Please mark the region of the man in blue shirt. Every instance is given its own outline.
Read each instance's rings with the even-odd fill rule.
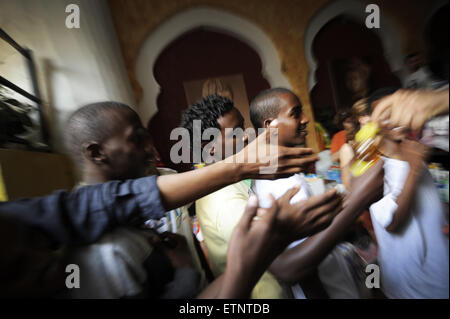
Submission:
[[[229,184],[248,178],[273,178],[283,176],[301,171],[304,166],[314,161],[315,157],[304,158],[304,148],[279,148],[277,153],[271,152],[257,152],[257,147],[273,147],[265,144],[266,136],[262,135],[242,151],[234,155],[233,161],[219,162],[201,170],[173,175],[144,177],[132,180],[122,180],[128,177],[138,177],[146,171],[142,169],[146,160],[145,138],[141,139],[136,132],[143,132],[140,121],[106,141],[95,141],[91,143],[81,143],[84,153],[98,169],[95,171],[102,173],[97,176],[106,180],[119,179],[78,189],[73,192],[60,191],[45,197],[19,200],[0,204],[0,216],[8,216],[35,230],[39,230],[48,235],[53,244],[89,244],[95,242],[105,233],[121,225],[138,226],[145,220],[161,218],[166,211],[180,206],[204,196]],[[278,164],[276,173],[261,175],[259,169],[275,159]],[[259,154],[255,162],[248,163],[249,154]],[[331,199],[322,199],[324,205]],[[113,167],[121,161],[120,167]]]

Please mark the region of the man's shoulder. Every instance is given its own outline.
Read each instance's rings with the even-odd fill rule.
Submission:
[[[237,196],[242,196],[248,198],[249,196],[249,191],[250,189],[248,185],[245,181],[240,181],[240,182],[226,186],[221,189],[206,196],[197,201],[197,202],[208,201],[212,200],[216,202],[220,200],[228,200],[236,197]]]
[[[223,188],[196,201],[196,210],[197,214],[204,222],[206,218],[213,220],[218,220],[225,216],[230,216],[241,208],[244,209],[246,201],[248,200],[251,191],[248,185],[243,181],[242,181]],[[235,200],[240,200],[239,203]],[[237,205],[241,206],[243,207],[238,207]],[[241,200],[242,204],[240,204]]]

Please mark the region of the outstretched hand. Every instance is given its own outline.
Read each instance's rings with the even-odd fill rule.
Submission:
[[[276,136],[276,128],[271,128],[266,130],[239,152],[228,159],[223,160],[238,163],[243,163],[242,169],[245,169],[244,178],[263,179],[274,179],[287,177],[306,170],[315,162],[319,159],[311,148],[295,147],[287,147],[278,145],[274,140]]]
[[[289,203],[292,197],[299,191],[299,187],[294,187],[277,200],[272,197],[271,207],[266,209],[258,207],[257,197],[253,196],[249,199],[243,216],[235,229],[229,242],[225,275],[221,289],[218,295],[219,298],[246,298],[263,273],[277,256],[293,241],[314,234],[328,226],[336,215],[341,209],[342,200],[335,190],[326,193],[294,204]]]
[[[440,114],[448,113],[449,103],[449,90],[439,92],[427,90],[404,90],[402,89],[380,100],[371,116],[372,119],[382,125],[385,121],[389,127],[404,127],[416,131],[420,131],[424,124],[433,117]]]

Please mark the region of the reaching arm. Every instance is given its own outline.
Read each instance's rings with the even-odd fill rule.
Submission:
[[[47,196],[0,203],[0,214],[9,216],[45,233],[56,243],[85,244],[95,242],[103,234],[115,226],[124,224],[133,225],[138,225],[149,219],[158,219],[164,216],[165,210],[161,202],[155,176],[132,180],[122,181],[115,181],[84,187],[71,192],[59,191]]]
[[[102,234],[118,225],[138,225],[149,219],[158,219],[164,216],[166,210],[181,206],[206,195],[224,186],[246,178],[275,178],[293,174],[302,171],[304,166],[316,161],[318,156],[312,155],[312,149],[279,147],[275,150],[275,146],[267,144],[265,134],[261,134],[258,138],[233,157],[231,162],[223,161],[197,171],[158,177],[152,176],[133,180],[115,181],[84,187],[72,192],[60,191],[45,197],[33,198],[0,203],[0,213],[7,215],[43,231],[57,243],[86,244],[94,242],[99,239]],[[272,165],[274,170],[266,174],[261,174],[260,169]],[[264,147],[268,152],[258,152],[258,147]],[[249,161],[250,155],[254,155],[253,161]]]
[[[285,177],[303,171],[305,167],[318,160],[317,156],[312,154],[314,150],[306,148],[291,148],[275,145],[267,144],[267,137],[270,131],[267,130],[240,152],[229,158],[198,170],[179,174],[160,176],[157,181],[164,207],[168,210],[181,206],[193,201],[233,183],[249,178],[258,179],[258,178],[271,179]],[[266,168],[266,172],[261,170]]]
[[[318,265],[341,239],[355,219],[374,201],[381,196],[383,184],[382,163],[379,162],[367,172],[354,180],[354,187],[342,210],[340,204],[336,207],[340,212],[334,219],[330,226],[299,244],[299,245],[285,251],[273,262],[269,269],[277,278],[286,282],[296,282],[302,279]]]
[[[243,216],[233,232],[228,248],[226,271],[209,286],[199,297],[204,298],[248,298],[254,286],[275,257],[281,253],[291,241],[313,234],[327,226],[335,216],[335,212],[331,211],[332,203],[336,198],[336,193],[332,191],[317,197],[302,209],[298,204],[290,205],[290,199],[298,192],[299,188],[292,188],[276,201],[272,198],[272,206],[267,209],[258,208],[257,197],[251,197],[248,203]]]

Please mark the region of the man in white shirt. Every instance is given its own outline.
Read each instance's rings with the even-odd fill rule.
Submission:
[[[289,246],[288,250],[277,258],[269,269],[273,273],[279,278],[286,282],[295,283],[315,275],[318,267],[318,275],[329,297],[334,298],[359,298],[360,296],[357,286],[343,257],[338,248],[334,249],[345,232],[363,210],[377,195],[374,182],[371,186],[374,190],[366,195],[352,193],[348,201],[353,203],[343,209],[337,200],[335,204],[336,211],[343,211],[336,217],[337,223],[333,222],[327,229],[312,237],[303,239]],[[255,128],[277,128],[278,144],[285,146],[292,145],[303,146],[306,141],[308,119],[302,111],[302,105],[297,96],[289,90],[282,88],[274,88],[262,92],[251,102],[250,111],[250,117]],[[294,185],[301,185],[301,190],[291,199],[292,203],[308,199],[312,196],[312,191],[302,175],[297,174],[290,177],[272,181],[266,180],[259,180],[255,181],[254,189],[262,206],[269,205],[270,194],[277,198]],[[292,290],[295,298],[305,298],[305,293],[299,285],[294,285]],[[316,280],[317,285],[321,283]]]

